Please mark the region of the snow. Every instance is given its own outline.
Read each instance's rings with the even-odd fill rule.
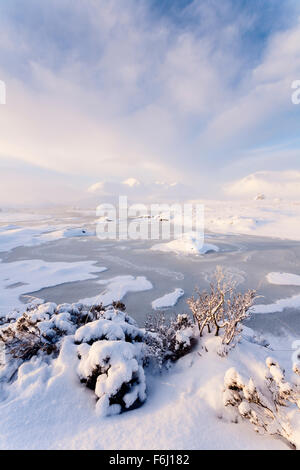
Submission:
[[[175,306],[178,301],[184,294],[184,290],[179,288],[176,288],[173,292],[166,294],[163,296],[157,299],[152,302],[152,308],[155,310],[171,307]]]
[[[289,200],[268,199],[255,201],[251,200],[227,201],[216,201],[202,200],[193,202],[204,204],[205,210],[205,231],[226,234],[240,234],[294,240],[300,240],[299,222],[300,214],[300,200]]]
[[[273,198],[296,199],[300,200],[300,171],[295,170],[293,171],[260,171],[249,175],[237,181],[235,181],[225,186],[225,192],[231,196],[240,198],[254,198],[257,194],[266,198],[275,199]]]
[[[95,231],[90,231],[85,228],[77,227],[67,227],[57,231],[56,228],[51,226],[42,226],[33,228],[14,226],[16,225],[10,225],[6,226],[0,227],[0,251],[9,251],[21,246],[37,246],[49,242],[65,238],[82,237],[95,236]]]
[[[282,273],[275,272],[267,274],[267,278],[268,282],[272,284],[279,285],[300,286],[300,275],[293,274],[289,273]]]
[[[11,222],[15,223],[33,221],[38,221],[48,219],[52,218],[51,217],[50,215],[28,212],[20,212],[12,210],[10,211],[1,211],[0,209],[0,223],[4,223]]]
[[[48,227],[36,228],[31,228],[12,226],[5,226],[0,228],[0,251],[9,251],[17,247],[22,246],[33,246],[41,244],[40,235],[52,229]]]
[[[135,326],[128,323],[124,321],[111,321],[109,318],[105,319],[105,317],[100,319],[93,322],[87,324],[79,328],[76,332],[75,337],[75,341],[79,343],[84,342],[90,343],[94,340],[99,339],[106,339],[110,341],[114,341],[118,340],[125,341],[126,337],[132,338],[136,340],[141,338],[141,331]]]
[[[96,405],[96,410],[98,415],[103,416],[120,413],[120,405],[109,405],[109,397],[116,395],[124,382],[129,383],[135,375],[138,374],[139,382],[133,385],[129,393],[125,395],[124,400],[128,409],[139,397],[142,402],[146,397],[146,386],[144,372],[139,363],[139,356],[141,356],[141,344],[133,344],[123,341],[97,341],[90,346],[85,343],[79,346],[78,349],[81,359],[77,370],[81,379],[85,379],[91,376],[94,370],[99,366],[108,369],[106,374],[99,375],[96,384],[95,392],[99,399]]]
[[[299,294],[287,298],[279,299],[275,302],[271,304],[264,304],[256,305],[252,308],[252,312],[258,314],[264,314],[278,312],[282,312],[286,309],[291,308],[296,309],[300,307],[300,296]],[[284,273],[272,272],[266,276],[269,283],[276,285],[300,286],[300,276],[294,274],[288,273]]]
[[[61,305],[58,313],[53,319],[54,303],[41,304],[31,315],[46,335],[58,329],[70,335],[64,339],[59,356],[51,362],[35,358],[22,365],[14,383],[7,387],[0,381],[0,410],[1,420],[0,449],[30,449],[56,448],[95,449],[286,449],[285,444],[272,438],[257,436],[247,424],[232,424],[222,404],[224,377],[229,368],[241,372],[247,381],[252,375],[255,383],[259,383],[265,372],[264,363],[270,352],[248,330],[241,343],[224,359],[215,354],[219,346],[218,338],[203,339],[192,353],[180,360],[170,370],[154,376],[147,370],[147,400],[142,407],[119,416],[104,417],[107,411],[107,395],[115,391],[118,378],[117,369],[121,369],[123,380],[133,373],[143,374],[137,359],[137,349],[123,343],[126,337],[141,334],[136,326],[125,320],[124,312],[112,326],[109,321],[115,314],[113,310],[107,311],[105,317],[79,328],[75,333],[67,306]],[[67,262],[50,262],[34,259],[0,263],[0,313],[6,313],[12,308],[25,309],[18,297],[41,289],[65,283],[91,279],[100,286],[101,294],[81,301],[90,305],[96,303],[110,304],[115,300],[122,300],[128,293],[147,291],[154,287],[146,277],[126,275],[98,281],[96,274],[107,269],[96,266],[96,261]],[[206,201],[206,229],[214,232],[267,236],[300,240],[299,227],[300,206],[299,202],[271,200],[265,188],[255,188],[266,193],[266,200],[231,202]],[[0,251],[8,251],[20,246],[34,246],[64,238],[94,236],[93,230],[77,227],[23,227],[8,225],[0,228]],[[220,249],[215,245],[201,244],[201,236],[189,234],[186,238],[153,246],[152,249],[169,253],[202,254]],[[84,377],[109,353],[114,359],[110,385],[99,382],[96,394],[103,399],[96,404],[95,394],[80,383],[79,376]],[[283,312],[285,308],[300,308],[300,294],[288,298],[280,299],[271,304],[254,306],[253,313]],[[268,282],[273,285],[300,286],[300,274],[272,272],[267,275]],[[185,292],[178,288],[153,301],[152,308],[166,308],[174,305]],[[281,353],[290,339],[283,338],[281,347],[271,341],[272,353],[288,372],[291,368],[290,351],[285,355]],[[141,385],[125,398],[129,408],[140,392],[142,399],[146,390],[141,379]],[[294,415],[292,421],[300,445],[300,418]],[[189,342],[190,331],[178,331],[178,340]],[[3,216],[5,223],[23,219]],[[248,413],[245,402],[240,405],[242,412]],[[275,366],[270,367],[275,377],[279,373]],[[110,408],[111,415],[120,410],[116,407]],[[102,334],[106,340],[101,344],[97,341]],[[78,360],[78,350],[83,360]]]
[[[174,252],[178,254],[182,253],[185,254],[204,254],[208,252],[213,251],[218,252],[219,248],[212,244],[203,243],[203,236],[199,234],[195,233],[188,233],[179,238],[165,243],[153,245],[151,249],[155,251],[168,252]]]
[[[85,237],[94,236],[96,235],[95,231],[91,231],[85,228],[77,227],[70,227],[60,230],[56,230],[50,233],[49,233],[42,235],[41,239],[44,241],[52,241],[61,239],[66,238]]]
[[[48,364],[34,358],[22,366],[15,382],[0,393],[1,432],[0,437],[0,449],[141,449],[288,449],[284,443],[271,437],[258,436],[246,423],[235,424],[231,422],[223,405],[223,382],[226,371],[232,367],[242,371],[245,376],[253,376],[256,382],[264,375],[264,363],[269,351],[257,345],[244,341],[225,359],[217,356],[218,338],[212,337],[199,344],[196,350],[182,359],[169,371],[157,376],[147,375],[148,390],[146,403],[141,407],[118,416],[102,417],[101,409],[96,410],[95,395],[79,382],[77,372],[80,362],[77,356],[77,348],[71,336],[65,338],[59,357]],[[86,344],[85,361],[81,366],[80,373],[85,375],[94,364],[110,352],[111,342],[103,349],[95,343],[90,347]],[[127,358],[132,357],[132,348],[123,346],[118,353],[116,361],[124,354]],[[100,383],[97,392],[101,396],[106,390]],[[299,420],[294,420],[294,425],[299,437]],[[116,376],[111,376],[111,388],[115,386]],[[132,370],[138,365],[133,361],[131,364]],[[128,370],[125,366],[121,373],[127,374]]]
[[[275,302],[271,304],[262,304],[256,305],[251,309],[253,313],[258,314],[265,314],[279,312],[283,312],[284,310],[289,308],[296,309],[300,307],[300,295],[295,295],[293,296],[288,298],[282,299],[280,299]]]
[[[40,260],[25,260],[23,261],[17,261],[8,263],[0,262],[0,313],[4,314],[15,308],[22,310],[26,307],[19,299],[20,296],[28,293],[37,291],[46,287],[56,286],[63,283],[87,280],[88,279],[93,279],[97,277],[96,273],[103,272],[107,268],[95,266],[96,261],[64,262],[47,262]]]
[[[122,276],[118,276],[110,279],[97,281],[98,284],[106,286],[106,289],[98,295],[94,297],[79,300],[86,305],[101,304],[105,306],[109,305],[116,301],[122,300],[128,293],[145,291],[150,290],[154,287],[153,286],[150,281],[145,278],[147,277],[139,276],[135,277],[130,275],[126,275]]]
[[[177,344],[176,349],[180,348],[179,347],[179,345],[182,347],[187,348],[191,346],[191,342],[193,338],[194,340],[195,334],[194,329],[191,327],[187,328],[186,328],[176,331],[176,335],[175,336]]]

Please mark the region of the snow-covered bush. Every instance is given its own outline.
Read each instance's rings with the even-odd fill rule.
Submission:
[[[60,342],[63,336],[73,334],[81,320],[86,321],[87,311],[82,319],[81,315],[83,314],[83,306],[79,304],[69,304],[57,305],[53,303],[46,303],[41,305],[28,308],[24,313],[13,312],[2,319],[2,325],[0,328],[0,340],[4,348],[5,363],[1,370],[1,380],[9,381],[16,373],[23,362],[30,360],[33,356],[54,357],[58,354],[60,347]]]
[[[125,312],[126,311],[126,307],[124,303],[120,301],[114,301],[112,304],[113,307],[117,310]]]
[[[194,318],[199,328],[201,338],[206,327],[209,334],[214,331],[216,336],[219,336],[221,330],[223,331],[222,340],[224,353],[229,345],[234,346],[238,337],[242,331],[241,322],[245,319],[249,317],[251,307],[256,296],[256,291],[250,290],[244,293],[236,292],[236,285],[232,278],[225,275],[220,267],[217,267],[213,281],[211,282],[209,291],[202,291],[196,290],[196,297],[189,298],[187,301]]]
[[[34,356],[48,355],[55,356],[59,353],[61,339],[67,335],[73,335],[78,328],[103,316],[104,310],[102,305],[96,305],[90,308],[78,303],[76,304],[64,304],[47,303],[39,305],[28,307],[26,311],[22,313],[14,311],[1,318],[0,335],[0,340],[4,348],[7,366],[11,369],[16,370],[22,362],[29,360]]]
[[[268,357],[266,361],[268,369],[266,375],[263,390],[259,389],[251,378],[248,382],[241,377],[234,368],[229,369],[225,375],[224,384],[225,388],[224,393],[224,405],[235,410],[235,418],[241,417],[249,421],[254,427],[255,431],[261,434],[266,434],[278,436],[282,438],[293,448],[295,448],[295,443],[293,437],[293,430],[289,419],[288,414],[285,410],[297,407],[300,409],[300,387],[298,383],[291,384],[285,381],[285,374],[276,361]],[[299,368],[295,365],[293,369],[295,373],[299,375]]]
[[[80,360],[78,368],[78,373],[82,383],[94,391],[97,397],[97,410],[101,416],[119,413],[137,406],[146,399],[146,384],[143,366],[144,356],[143,332],[136,326],[134,320],[123,311],[111,308],[102,312],[101,318],[78,329],[75,334],[75,341],[78,346],[78,356]]]
[[[37,360],[48,365],[60,355],[66,335],[75,347],[75,364],[78,357],[76,369],[78,380],[94,391],[97,401],[96,410],[103,416],[129,410],[140,405],[146,398],[146,384],[144,367],[154,356],[158,361],[160,366],[168,361],[174,361],[190,350],[194,336],[194,325],[187,315],[181,315],[167,322],[163,316],[155,315],[147,325],[146,332],[138,327],[135,322],[126,312],[125,304],[115,303],[109,307],[104,308],[101,304],[88,307],[81,304],[62,304],[46,303],[28,308],[26,312],[21,313],[15,312],[4,317],[0,329],[0,339],[5,347],[5,364],[0,371],[0,381],[10,383],[16,379],[27,361]]]
[[[145,324],[145,328],[146,332],[144,340],[147,346],[147,356],[149,361],[154,361],[160,370],[164,365],[170,361],[175,361],[190,351],[195,337],[194,326],[188,315],[179,315],[175,318],[168,320],[162,312],[156,312],[149,316]]]
[[[44,351],[50,353],[57,350],[56,345],[63,336],[73,334],[78,327],[83,324],[94,320],[96,317],[95,313],[86,309],[82,304],[65,304],[57,305],[54,303],[47,303],[30,308],[24,313],[16,317],[12,317],[9,315],[3,319],[3,323],[0,329],[0,339],[5,345],[6,353],[14,358],[18,358],[26,360],[39,353]]]

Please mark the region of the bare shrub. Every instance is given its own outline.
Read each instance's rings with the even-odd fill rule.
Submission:
[[[248,421],[253,425],[256,432],[260,434],[267,434],[281,437],[286,441],[291,448],[295,448],[295,443],[293,438],[293,434],[287,413],[284,412],[284,408],[300,407],[300,385],[287,383],[285,379],[285,374],[276,361],[268,357],[266,361],[268,369],[266,375],[264,386],[264,391],[260,390],[251,378],[247,384],[234,368],[228,370],[225,376],[224,383],[225,387],[224,394],[224,405],[235,410],[237,415]],[[294,367],[294,372],[299,374],[297,367]]]
[[[221,330],[223,330],[222,342],[224,346],[234,345],[236,339],[241,331],[241,322],[245,319],[249,317],[250,310],[257,293],[253,290],[249,290],[244,293],[236,292],[236,284],[232,278],[225,275],[221,267],[217,267],[213,280],[210,285],[210,290],[202,292],[196,289],[196,296],[186,300],[192,313],[195,321],[199,328],[200,336],[203,336],[203,331],[207,328],[208,333],[215,332],[215,336],[219,336]]]

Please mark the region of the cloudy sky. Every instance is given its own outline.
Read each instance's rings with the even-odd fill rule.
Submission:
[[[7,103],[0,106],[0,204],[43,202],[69,202],[83,198],[96,188],[107,192],[110,185],[116,190],[120,182],[133,177],[149,188],[157,181],[172,185],[176,181],[184,191],[193,187],[193,196],[206,197],[220,196],[230,183],[256,173],[270,175],[269,171],[283,173],[299,182],[300,168],[300,107],[291,103],[291,83],[300,78],[300,2],[295,0],[48,0],[0,0],[0,80],[6,81]],[[238,192],[234,185],[231,194]]]

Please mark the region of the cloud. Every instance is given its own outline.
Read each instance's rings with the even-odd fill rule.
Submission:
[[[118,200],[119,196],[126,196],[130,202],[147,204],[146,203],[178,202],[199,197],[199,192],[194,188],[181,183],[173,182],[168,183],[164,181],[148,182],[147,183],[139,181],[134,178],[129,178],[123,182],[109,181],[100,181],[90,186],[87,191],[94,197],[89,199],[89,202],[94,204],[102,202],[114,201]]]
[[[224,190],[228,196],[236,198],[252,198],[260,194],[264,194],[269,199],[277,198],[282,199],[289,199],[300,200],[300,171],[266,171],[255,173],[225,186]]]
[[[134,177],[149,186],[156,180],[179,181],[192,192],[215,193],[224,179],[226,168],[239,162],[241,158],[250,159],[256,148],[293,140],[299,135],[297,124],[299,108],[290,104],[290,81],[300,77],[300,47],[297,3],[290,0],[285,2],[253,0],[250,8],[241,0],[172,2],[172,7],[163,11],[162,2],[129,0],[85,0],[54,0],[50,3],[33,0],[26,1],[26,13],[20,0],[0,4],[0,78],[7,84],[7,105],[0,107],[0,158],[10,158],[49,172],[49,178],[54,182],[53,171],[84,185],[88,181],[123,181],[131,177],[134,169]],[[282,164],[300,168],[294,157],[288,157]],[[112,182],[98,190],[111,192]],[[272,168],[266,159],[264,169]],[[251,7],[256,1],[259,8]],[[244,173],[241,164],[238,172]]]
[[[138,185],[142,184],[135,178],[128,178],[128,179],[122,182],[122,184],[126,185],[130,187],[140,186]]]
[[[30,206],[70,205],[74,203],[80,203],[86,196],[86,192],[84,187],[79,181],[59,173],[41,169],[37,166],[22,163],[22,162],[10,159],[2,159],[1,163],[0,182],[0,208],[7,207],[21,206],[25,207]]]

